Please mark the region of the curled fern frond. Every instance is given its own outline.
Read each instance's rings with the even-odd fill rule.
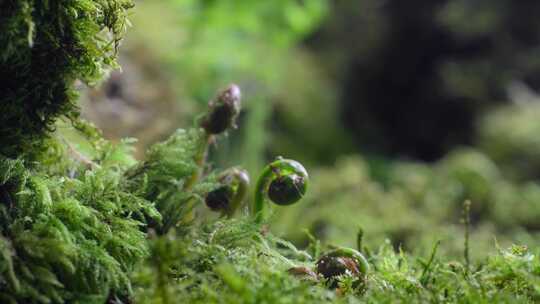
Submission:
[[[223,215],[227,215],[228,217],[232,217],[247,195],[248,187],[249,189],[250,180],[247,171],[235,167],[227,170],[220,175],[218,179],[220,183],[220,186],[206,194],[205,201],[206,205],[212,210],[221,212]]]
[[[288,205],[296,203],[306,194],[309,177],[305,168],[298,161],[278,157],[275,161],[266,166],[258,179],[255,191],[255,200],[252,210],[252,214],[260,223],[266,215],[264,211],[266,198],[278,205]]]

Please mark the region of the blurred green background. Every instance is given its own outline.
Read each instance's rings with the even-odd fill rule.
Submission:
[[[243,91],[243,107],[238,130],[219,140],[209,156],[217,169],[239,164],[249,170],[254,180],[265,163],[277,155],[296,159],[305,164],[312,176],[309,193],[303,202],[285,210],[277,210],[272,223],[273,231],[301,245],[307,243],[306,229],[326,243],[353,245],[359,227],[363,227],[367,246],[379,246],[386,238],[398,249],[428,252],[437,240],[442,240],[442,248],[448,255],[459,256],[463,249],[462,205],[465,200],[471,199],[472,256],[481,256],[497,247],[517,243],[534,247],[540,244],[540,102],[536,92],[540,87],[540,2],[501,0],[416,0],[410,1],[388,0],[337,1],[325,0],[178,0],[146,1],[138,0],[131,19],[132,25],[120,53],[121,72],[115,72],[99,87],[87,90],[81,102],[83,116],[97,124],[108,138],[136,137],[139,158],[149,145],[165,138],[177,128],[192,126],[216,91],[230,83],[238,83]]]

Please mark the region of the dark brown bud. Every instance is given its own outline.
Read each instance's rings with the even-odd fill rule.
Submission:
[[[289,205],[293,204],[301,199],[305,195],[307,187],[306,180],[304,177],[296,174],[289,174],[291,175],[286,175],[275,178],[271,183],[268,190],[268,197],[275,203],[279,205]]]
[[[317,261],[317,272],[327,279],[342,275],[347,274],[355,276],[360,273],[358,266],[356,262],[353,258],[345,257],[340,257],[324,256]]]
[[[230,186],[226,185],[218,188],[208,193],[205,198],[205,203],[211,210],[216,211],[223,211],[228,209],[234,194],[233,190]]]
[[[209,105],[209,111],[201,125],[206,131],[209,134],[219,134],[224,132],[228,129],[236,127],[236,120],[241,108],[241,95],[240,88],[236,85],[232,84],[219,94]]]
[[[354,277],[358,279],[364,278],[369,268],[369,266],[362,254],[354,250],[347,248],[340,248],[329,252],[322,256],[316,263],[317,268],[317,272],[325,278],[331,288],[336,288],[338,285],[339,277],[346,275]],[[362,280],[358,280],[359,283]]]

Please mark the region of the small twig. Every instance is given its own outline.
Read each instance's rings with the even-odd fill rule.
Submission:
[[[357,233],[356,246],[357,244],[357,250],[361,252],[362,252],[362,245],[364,233],[363,229],[360,226]]]
[[[463,205],[463,219],[465,226],[464,247],[464,248],[465,270],[467,275],[469,274],[470,266],[470,250],[469,246],[470,228],[470,208],[471,204],[470,200],[466,200]]]
[[[312,235],[308,229],[303,229],[303,231],[306,235],[308,237],[309,243],[309,247],[307,247],[311,249],[312,256],[316,258],[320,256],[321,248],[320,240],[318,240],[313,234]]]
[[[202,173],[206,159],[210,143],[214,140],[212,135],[205,132],[204,138],[200,148],[197,154],[195,155],[194,160],[197,167],[195,171],[189,178],[184,185],[183,188],[184,191],[190,190],[195,184],[198,180]]]

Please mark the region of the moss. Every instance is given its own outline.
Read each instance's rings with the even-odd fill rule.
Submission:
[[[104,167],[91,171],[77,171],[77,177],[52,176],[27,168],[24,161],[16,159],[0,158],[0,170],[3,174],[0,183],[3,194],[0,209],[2,253],[0,294],[2,298],[20,302],[62,303],[68,300],[79,300],[85,298],[106,299],[110,293],[129,293],[132,287],[127,275],[138,262],[146,256],[148,251],[144,233],[140,229],[142,215],[160,217],[150,202],[121,189],[122,172],[110,167]]]
[[[2,2],[0,9],[0,44],[2,48],[0,52],[0,82],[2,86],[0,93],[0,104],[2,104],[0,134],[2,141],[0,153],[9,157],[17,157],[22,154],[35,155],[37,151],[44,150],[43,139],[54,127],[54,122],[58,117],[63,116],[75,119],[78,115],[76,103],[78,94],[74,87],[77,80],[90,85],[98,82],[105,74],[108,67],[116,67],[116,49],[128,24],[126,17],[128,9],[133,6],[131,0],[121,0],[109,1],[105,0],[53,1],[8,0]]]

